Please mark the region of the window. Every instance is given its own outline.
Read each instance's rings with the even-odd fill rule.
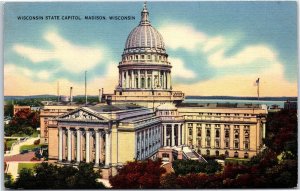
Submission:
[[[215,144],[216,148],[218,148],[220,147],[220,143],[219,140],[216,140],[216,146]]]
[[[235,139],[239,139],[239,130],[235,130],[234,133],[234,137]]]
[[[238,158],[239,156],[238,152],[235,152],[234,155],[235,158]]]
[[[220,116],[221,116],[221,113],[218,113],[215,115]]]
[[[189,127],[189,135],[192,136],[192,129],[193,128]]]
[[[239,149],[239,142],[235,141],[237,142],[234,142],[234,149]]]
[[[147,55],[147,58],[150,59],[151,57],[151,55]]]
[[[210,137],[210,129],[206,129],[206,137]]]
[[[230,136],[230,131],[229,130],[225,130],[225,138],[229,138]]]
[[[138,59],[138,55],[135,56],[136,60]]]
[[[239,114],[235,114],[235,116],[239,116]]]
[[[220,136],[220,130],[218,129],[216,129],[216,138],[219,138]]]
[[[230,116],[230,114],[228,113],[226,113],[225,116]]]
[[[245,149],[248,150],[249,148],[249,143],[247,142],[245,142]]]
[[[227,151],[225,151],[225,156],[228,157],[229,157],[229,152]]]
[[[220,124],[215,124],[215,127],[220,127]]]
[[[229,148],[229,141],[225,141],[225,147],[228,148]]]
[[[169,158],[169,154],[167,153],[163,153],[162,156],[164,158]]]
[[[219,150],[215,151],[215,155],[218,156],[219,156],[219,151],[217,151]]]
[[[144,59],[144,55],[141,55],[141,59]]]
[[[244,154],[244,158],[249,158],[249,154],[247,152],[245,153]]]
[[[198,127],[197,130],[197,136],[201,137],[201,127]]]
[[[245,130],[244,135],[245,139],[249,139],[249,130]]]
[[[206,146],[209,147],[210,147],[210,140],[207,140],[206,142]]]
[[[207,150],[206,153],[208,157],[210,154],[210,150]]]
[[[198,139],[198,146],[201,147],[201,139]]]

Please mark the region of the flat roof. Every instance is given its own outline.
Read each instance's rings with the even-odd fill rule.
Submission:
[[[259,104],[255,104],[249,103],[250,104],[238,103],[231,103],[227,102],[229,103],[181,103],[176,106],[179,107],[193,107],[210,108],[260,108],[260,106]]]
[[[145,108],[143,107],[138,105],[132,104],[116,104],[114,105],[101,105],[89,106],[88,108],[97,112],[109,112],[114,111],[131,110],[141,108]]]

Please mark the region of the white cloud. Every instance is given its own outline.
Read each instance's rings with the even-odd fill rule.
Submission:
[[[36,73],[38,74],[36,74],[38,78],[45,80],[49,79],[50,75],[51,76],[50,72],[43,70],[38,72]]]
[[[240,51],[229,57],[225,55],[227,49],[224,46],[222,49],[215,52],[209,55],[208,56],[208,63],[216,67],[225,67],[239,65],[246,65],[255,62],[265,61],[266,60],[270,62],[277,62],[276,53],[268,47],[265,45],[251,45],[246,47]]]
[[[69,89],[72,85],[74,95],[84,95],[84,77],[81,82],[73,82],[63,77],[59,78],[52,82],[45,82],[38,80],[33,80],[34,75],[35,76],[41,79],[46,79],[50,77],[51,73],[43,70],[39,72],[26,73],[27,69],[17,66],[12,63],[8,63],[4,65],[4,95],[27,95],[48,94],[57,95],[57,81],[59,81],[60,87],[60,95],[69,95]],[[98,90],[103,87],[105,93],[111,93],[115,88],[118,82],[118,68],[116,62],[109,62],[104,76],[92,79],[87,84],[87,91],[88,95],[98,95]]]
[[[189,50],[192,51],[196,49],[198,44],[203,42],[207,40],[207,36],[203,33],[196,30],[192,27],[191,26],[183,25],[170,24],[164,26],[159,29],[159,31],[162,35],[164,39],[166,46],[171,48],[173,49],[184,48]]]
[[[194,78],[196,77],[196,73],[195,75],[194,71],[187,69],[184,63],[181,59],[177,58],[169,58],[170,63],[171,61],[172,67],[172,77],[177,77],[189,79]]]
[[[216,49],[217,48],[222,46],[223,44],[224,46],[225,40],[222,36],[218,36],[216,37],[208,38],[204,43],[203,47],[203,51],[206,53],[208,53],[208,52]]]
[[[31,47],[26,45],[18,44],[14,45],[13,48],[17,53],[29,59],[34,63],[38,63],[46,61],[53,61],[57,60],[62,68],[71,72],[78,73],[88,69],[91,69],[102,61],[104,57],[104,49],[99,47],[80,46],[73,44],[65,39],[55,32],[49,32],[44,35],[44,38],[53,48],[49,50],[38,47]]]

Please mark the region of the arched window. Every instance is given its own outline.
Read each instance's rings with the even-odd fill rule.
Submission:
[[[224,156],[229,157],[229,153],[226,149],[225,154],[226,155]]]
[[[207,157],[208,156],[210,156],[210,150],[206,150]]]
[[[249,158],[249,154],[247,152],[245,153],[244,154],[244,158]]]
[[[219,156],[219,151],[217,149],[215,152],[216,156]]]
[[[234,157],[237,158],[239,157],[239,153],[237,152],[238,151],[234,152]]]

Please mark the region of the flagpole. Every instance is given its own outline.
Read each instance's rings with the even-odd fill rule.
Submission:
[[[258,102],[259,100],[259,91],[260,79],[258,77],[257,82],[257,90]]]
[[[259,84],[258,82],[257,90],[258,98],[258,102],[259,100]]]

